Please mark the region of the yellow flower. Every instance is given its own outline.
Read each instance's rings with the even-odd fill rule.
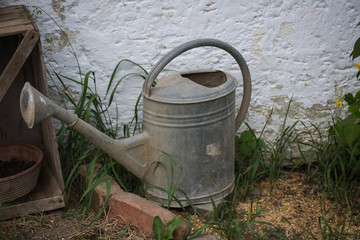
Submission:
[[[338,107],[343,107],[342,101],[340,99],[336,98],[336,103]]]
[[[360,61],[356,66],[357,66],[359,70],[360,72]]]

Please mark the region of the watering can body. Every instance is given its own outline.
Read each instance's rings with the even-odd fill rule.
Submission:
[[[169,186],[175,187],[177,200],[170,201],[170,206],[176,206],[180,203],[185,207],[188,203],[187,198],[194,204],[201,204],[208,203],[212,200],[218,200],[232,192],[234,180],[234,144],[235,122],[235,89],[238,83],[231,75],[215,70],[194,70],[180,73],[177,72],[159,80],[155,87],[151,91],[151,96],[143,99],[143,128],[151,137],[151,144],[150,158],[153,163],[158,165],[151,174],[152,178],[149,182],[151,185],[160,186],[168,191],[159,190],[150,186],[147,190],[147,197],[157,201],[167,202],[168,198]]]
[[[220,200],[230,194],[234,187],[234,144],[236,131],[245,117],[249,104],[251,92],[251,85],[250,74],[245,61],[240,54],[231,46],[218,40],[210,39],[199,39],[179,46],[167,54],[157,63],[149,74],[143,86],[143,132],[133,137],[119,141],[113,140],[86,123],[73,114],[58,106],[39,93],[27,83],[21,93],[20,106],[23,117],[29,127],[50,116],[57,118],[74,128],[95,144],[101,148],[145,183],[147,193],[146,197],[160,203],[174,207],[186,206],[190,204],[205,204]],[[175,72],[161,79],[154,85],[155,79],[164,67],[172,60],[180,54],[193,48],[211,46],[220,48],[231,54],[238,63],[242,73],[244,86],[243,97],[239,112],[235,118],[235,90],[238,83],[231,75],[217,70],[203,69],[180,72]]]

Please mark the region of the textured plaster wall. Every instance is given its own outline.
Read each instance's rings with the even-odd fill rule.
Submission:
[[[275,109],[266,133],[271,137],[281,127],[289,100],[293,95],[293,100],[288,118],[289,123],[300,120],[317,124],[331,119],[330,114],[336,112],[340,113],[341,109],[336,109],[335,98],[341,98],[346,92],[355,91],[356,62],[352,62],[349,56],[355,41],[359,36],[359,31],[354,28],[360,20],[360,0],[301,1],[291,0],[266,1],[228,0],[221,1],[209,0],[156,1],[152,0],[133,1],[113,0],[40,0],[34,1],[10,0],[4,2],[0,2],[0,6],[26,4],[32,12],[32,5],[40,7],[47,12],[37,16],[37,24],[40,29],[46,67],[64,75],[78,79],[76,62],[66,38],[70,39],[79,61],[83,73],[91,70],[96,72],[99,93],[104,93],[112,71],[120,59],[127,58],[139,63],[148,70],[165,54],[178,45],[190,40],[207,37],[220,39],[232,45],[242,53],[252,74],[253,88],[251,104],[246,121],[256,130],[260,131],[272,109]],[[202,67],[216,68],[229,72],[239,79],[240,84],[237,90],[237,105],[240,105],[242,88],[241,75],[235,61],[225,52],[212,48],[201,48],[190,51],[175,60],[167,67],[178,70]],[[143,79],[133,78],[122,83],[116,96],[121,123],[127,123],[131,118],[136,98],[141,91]],[[132,71],[127,67],[123,67],[117,76]],[[67,82],[76,95],[79,90],[72,83]],[[58,24],[54,23],[47,14],[51,16]],[[58,23],[66,33],[59,30]]]

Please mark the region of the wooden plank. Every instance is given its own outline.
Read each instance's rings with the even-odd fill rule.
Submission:
[[[0,14],[0,22],[1,22],[17,19],[22,18],[20,19],[25,19],[25,17],[21,17],[23,14],[20,15],[18,12],[9,12],[5,14]]]
[[[33,29],[38,30],[36,26],[30,17],[30,14],[26,7],[22,5],[21,5],[9,7],[4,8],[0,8],[0,37],[19,34],[25,34],[29,29]]]
[[[21,7],[14,9],[10,9],[7,11],[1,11],[3,9],[0,9],[0,17],[0,21],[5,21],[18,18],[27,19],[30,21],[30,14]]]
[[[29,19],[25,19],[15,18],[17,19],[12,19],[8,20],[0,21],[0,32],[1,30],[1,29],[6,28],[19,26],[24,25],[31,25],[32,27],[31,21],[27,20]]]
[[[39,33],[34,31],[35,30],[29,29],[24,38],[17,49],[0,77],[0,82],[1,86],[0,91],[0,102],[8,90],[8,89],[20,70],[23,65],[39,39]]]
[[[18,14],[24,11],[24,5],[14,5],[16,6],[12,6],[1,8],[0,9],[0,19],[1,17],[2,16],[11,14],[12,15],[20,15]]]
[[[30,201],[20,204],[18,204],[14,206],[3,207],[0,212],[0,220],[4,220],[16,217],[23,215],[32,214],[40,212],[43,212],[61,208],[65,207],[64,206],[63,198],[62,194],[58,196],[53,196],[49,198],[40,199],[35,201]]]
[[[24,35],[30,29],[35,29],[31,26],[33,25],[22,25],[18,26],[5,28],[0,30],[0,37],[2,37],[14,35],[20,34]]]

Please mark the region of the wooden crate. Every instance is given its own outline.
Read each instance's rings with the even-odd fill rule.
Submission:
[[[31,129],[27,127],[21,116],[19,104],[20,93],[24,83],[28,81],[43,94],[48,95],[48,88],[46,79],[42,54],[42,50],[38,28],[29,16],[29,12],[23,5],[0,8],[0,122],[0,142],[22,142],[34,145],[40,148],[44,154],[44,163],[41,170],[37,186],[30,194],[5,205],[0,207],[0,219],[7,219],[23,215],[52,210],[64,207],[64,200],[63,191],[64,187],[57,142],[52,117],[46,120]]]

